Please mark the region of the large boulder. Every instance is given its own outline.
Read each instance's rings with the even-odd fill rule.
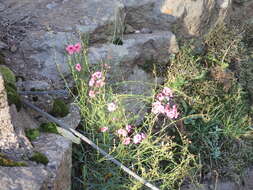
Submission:
[[[69,74],[68,68],[66,65],[66,57],[65,46],[71,42],[77,42],[80,38],[80,34],[89,34],[89,45],[93,53],[90,53],[90,60],[95,60],[94,55],[94,50],[98,50],[95,54],[100,54],[100,50],[97,46],[112,48],[117,52],[120,47],[114,47],[111,42],[116,38],[121,37],[124,43],[129,44],[123,47],[129,47],[133,50],[124,53],[129,53],[128,57],[132,57],[133,69],[140,60],[153,61],[151,58],[157,58],[162,57],[164,62],[166,62],[165,57],[169,57],[173,48],[177,47],[175,38],[169,31],[177,26],[180,26],[179,31],[175,30],[179,35],[183,31],[192,36],[196,36],[200,35],[210,27],[210,23],[214,23],[219,18],[221,18],[221,12],[226,12],[230,6],[230,0],[218,0],[220,1],[208,0],[187,1],[181,0],[145,0],[141,1],[131,0],[125,0],[121,1],[115,0],[89,0],[85,1],[79,0],[66,0],[62,1],[40,0],[39,1],[27,0],[21,1],[13,0],[1,2],[1,7],[6,7],[0,11],[0,37],[9,47],[9,51],[5,51],[6,54],[11,54],[7,62],[17,74],[22,76],[27,80],[45,81],[51,87],[59,87],[61,78],[58,72],[56,64],[60,67],[61,71],[65,76]],[[130,32],[126,30],[127,26],[131,28],[131,33],[139,33],[138,35],[131,36],[131,34],[125,36],[122,34]],[[153,51],[148,51],[148,53],[140,53],[140,49],[147,51],[147,47],[151,47]],[[148,38],[153,38],[153,43],[147,43]],[[138,58],[137,60],[133,51],[137,49]],[[173,44],[164,45],[166,42],[170,42],[173,38]],[[119,62],[124,62],[125,58],[116,60]],[[164,48],[161,52],[159,48],[168,47],[166,52]],[[145,35],[150,32],[150,36]],[[137,43],[132,42],[136,39]],[[63,82],[60,87],[64,86]],[[153,48],[152,44],[156,44]],[[129,40],[124,42],[124,39]]]
[[[0,75],[0,121],[1,125],[0,130],[0,152],[10,152],[16,150],[19,146],[18,139],[15,133],[11,118],[9,105],[8,104],[7,97],[4,84],[3,78],[1,74]]]
[[[231,0],[173,0],[165,0],[161,10],[165,14],[172,15],[177,18],[178,22],[175,28],[177,32],[181,33],[184,37],[200,37],[204,34],[212,29],[215,24],[222,22],[226,19],[230,12],[231,6]]]

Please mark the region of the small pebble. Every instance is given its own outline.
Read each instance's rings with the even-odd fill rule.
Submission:
[[[11,52],[14,53],[17,51],[17,47],[14,45],[12,45],[10,49]]]
[[[152,33],[152,30],[148,28],[142,28],[140,32],[144,34],[148,34]]]

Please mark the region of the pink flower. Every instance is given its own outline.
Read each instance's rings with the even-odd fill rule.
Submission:
[[[131,141],[131,139],[132,138],[128,137],[124,139],[123,142],[124,145],[129,145]]]
[[[80,64],[76,64],[76,66],[75,67],[78,72],[80,72],[82,68]]]
[[[104,80],[100,79],[101,80],[97,80],[95,86],[99,88],[104,86],[105,84]]]
[[[157,94],[156,98],[160,101],[163,101],[165,97],[164,96],[162,93],[158,93],[160,94]]]
[[[127,131],[124,129],[120,129],[117,131],[118,135],[125,137],[128,135]]]
[[[92,98],[94,98],[96,95],[95,91],[91,90],[89,92],[89,96]]]
[[[91,80],[90,78],[89,85],[91,87],[95,84],[95,80],[92,78]]]
[[[132,130],[133,126],[129,125],[125,125],[127,126],[125,127],[127,132],[130,133]]]
[[[81,42],[77,43],[75,45],[74,44],[75,52],[79,53],[81,50],[81,43],[79,43]]]
[[[108,127],[101,127],[100,130],[100,132],[106,132],[108,129]]]
[[[156,114],[163,113],[164,113],[164,106],[160,103],[162,102],[157,101],[153,103],[152,106],[152,111],[151,109],[152,113]]]
[[[117,109],[117,105],[114,103],[108,103],[107,106],[108,111],[111,112],[115,111]]]
[[[73,45],[68,45],[66,48],[66,50],[70,56],[71,55],[75,52],[75,47]]]
[[[179,111],[178,113],[176,105],[173,105],[172,110],[169,106],[168,104],[165,109],[165,113],[167,117],[171,119],[176,118],[174,119],[178,118],[179,114]]]
[[[136,134],[133,138],[134,145],[135,144],[139,144],[140,142],[141,144],[142,138],[141,134]]]
[[[166,87],[165,86],[162,92],[165,96],[173,97],[172,90],[170,88]]]
[[[147,137],[146,134],[142,133],[141,132],[141,136],[142,140],[146,138]]]
[[[104,64],[104,66],[106,69],[110,69],[111,68],[110,65],[106,64]]]
[[[102,72],[98,71],[92,74],[92,76],[93,79],[101,79],[103,75],[102,76]]]

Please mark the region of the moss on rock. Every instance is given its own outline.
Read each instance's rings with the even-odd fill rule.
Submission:
[[[27,166],[27,164],[23,162],[17,162],[9,159],[2,154],[0,154],[0,166],[9,167],[22,167]]]
[[[7,94],[7,97],[9,105],[14,104],[15,104],[18,111],[20,110],[22,105],[20,97],[18,93],[17,92],[15,85],[14,85],[10,83],[6,83],[5,86]]]
[[[15,85],[16,79],[16,78],[13,72],[7,67],[3,65],[0,65],[0,72],[3,76],[4,81],[6,82],[4,83],[10,83]]]
[[[34,152],[32,156],[31,156],[29,160],[34,161],[37,163],[41,163],[42,164],[47,165],[49,161],[47,157],[42,153],[38,152]]]
[[[26,130],[25,131],[26,137],[31,141],[36,139],[36,138],[40,136],[40,133],[39,129],[28,129]]]
[[[52,111],[50,112],[53,116],[58,117],[64,117],[69,113],[69,109],[68,107],[63,100],[59,99],[55,99],[53,105]]]
[[[3,65],[0,65],[0,73],[2,74],[4,81],[5,89],[6,87],[7,97],[9,105],[14,104],[15,104],[18,111],[21,109],[21,100],[19,94],[17,93],[17,89],[15,85],[16,79],[16,78],[13,72],[7,67]]]
[[[59,134],[57,129],[57,125],[56,124],[52,122],[47,122],[49,123],[42,123],[40,126],[40,131],[50,133],[54,133]]]

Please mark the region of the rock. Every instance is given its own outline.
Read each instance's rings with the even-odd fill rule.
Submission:
[[[0,11],[1,11],[5,10],[6,6],[2,3],[0,3]]]
[[[164,1],[165,0],[144,0],[140,1],[132,0],[123,0],[126,17],[125,15],[125,22],[132,25],[136,29],[140,30],[143,28],[148,28],[151,30],[157,30],[168,31],[172,29],[172,25],[176,22],[176,17],[170,14],[164,14],[161,10],[162,5],[163,7]]]
[[[152,30],[148,28],[143,28],[139,31],[144,34],[148,34],[152,33]]]
[[[0,172],[1,190],[36,190],[43,189],[41,190],[46,190],[48,189],[42,186],[47,183],[48,177],[48,172],[42,167],[0,167]]]
[[[136,31],[131,25],[127,24],[125,25],[125,29],[124,33],[126,34],[130,34],[135,32]]]
[[[46,155],[49,160],[46,169],[51,173],[51,177],[47,186],[49,189],[56,190],[66,190],[70,189],[71,185],[71,178],[72,156],[72,142],[67,139],[59,135],[55,134],[42,134],[39,138],[32,142],[36,151],[40,152]],[[79,109],[73,104],[71,104],[70,109],[70,113],[66,117],[59,119],[71,128],[75,129],[79,123],[81,118],[80,116]]]
[[[222,190],[237,190],[241,188],[235,183],[233,182],[219,182],[221,183],[217,183],[216,186],[214,185],[215,188],[213,189]]]
[[[136,65],[148,67],[152,67],[151,63],[158,64],[166,64],[170,55],[178,52],[178,47],[175,35],[170,32],[158,32],[150,34],[143,34],[141,35],[137,34],[127,35],[123,41],[123,45],[119,46],[112,44],[105,44],[101,46],[97,47],[93,47],[89,48],[89,53],[88,55],[90,64],[96,64],[101,61],[101,60],[106,62],[109,56],[111,58],[109,60],[111,68],[110,75],[111,80],[116,81],[120,81],[124,80],[133,72]]]
[[[161,9],[164,14],[168,14],[172,15],[178,19],[177,26],[177,32],[182,33],[183,30],[183,36],[201,36],[205,33],[211,28],[218,22],[223,22],[229,13],[231,5],[231,0],[221,0],[217,1],[213,0],[197,0],[193,1],[189,0],[185,1],[186,0],[166,0],[163,5]]]
[[[155,86],[159,85],[160,82],[161,84],[161,80],[157,80],[153,78],[153,76],[149,73],[147,73],[141,69],[137,66],[133,69],[133,73],[127,78],[123,84],[124,85],[119,85],[117,92],[123,94],[132,95],[134,96],[124,98],[123,103],[125,109],[130,122],[134,125],[136,125],[136,126],[141,124],[144,118],[148,108],[146,104],[147,104],[145,100],[142,99],[146,97],[148,98],[152,96],[152,93]]]
[[[15,53],[17,50],[17,46],[13,45],[10,47],[10,51],[13,53]]]
[[[5,43],[1,41],[0,42],[0,49],[7,49],[8,47],[9,46]],[[1,3],[0,5],[0,12],[1,10]]]
[[[13,190],[20,189],[39,190],[37,189],[46,190],[66,190],[70,189],[71,185],[72,149],[72,145],[71,141],[59,135],[51,133],[41,133],[41,135],[32,141],[32,145],[25,140],[24,131],[25,128],[38,128],[37,123],[26,112],[26,110],[22,109],[18,112],[16,111],[15,106],[11,106],[11,111],[13,119],[12,121],[15,128],[15,133],[13,129],[11,133],[15,135],[19,141],[20,145],[16,152],[20,154],[19,158],[25,155],[25,151],[30,153],[26,156],[32,155],[37,152],[41,153],[46,156],[49,162],[44,166],[39,163],[28,161],[29,165],[26,167],[14,167],[12,168],[0,167],[0,178],[1,190]],[[79,123],[81,119],[80,115],[79,110],[74,104],[71,104],[69,109],[70,113],[65,117],[60,120],[65,123],[71,128],[76,128]],[[5,141],[0,140],[1,143]]]
[[[131,0],[124,0],[120,1],[116,0],[88,0],[84,2],[82,0],[64,1],[57,1],[45,0],[42,2],[29,0],[23,1],[9,0],[4,3],[7,8],[0,13],[0,18],[3,14],[11,21],[23,26],[22,37],[20,37],[20,28],[13,26],[10,34],[6,34],[5,38],[14,41],[17,46],[17,50],[11,54],[10,66],[16,71],[18,75],[25,76],[26,80],[46,81],[51,86],[57,88],[66,84],[60,82],[62,78],[59,76],[58,69],[65,76],[70,73],[66,64],[66,56],[65,47],[70,41],[74,43],[80,40],[80,34],[89,34],[89,43],[90,49],[95,49],[99,46],[113,48],[107,42],[122,35],[126,27],[128,33],[133,33],[139,30],[138,39],[135,35],[132,40],[137,40],[138,43],[131,42],[131,48],[139,51],[141,47],[149,46],[153,50],[146,53],[138,54],[139,59],[134,58],[135,54],[132,52],[133,59],[131,60],[132,64],[138,64],[140,60],[160,57],[159,48],[164,47],[164,40],[176,39],[175,37],[171,38],[172,34],[168,34],[167,38],[163,35],[174,27],[175,22],[179,24],[178,34],[185,32],[191,36],[199,36],[211,27],[211,23],[215,23],[218,18],[221,18],[221,10],[227,11],[230,6],[230,1],[226,0],[219,0],[219,2],[212,0],[198,0],[194,1],[176,0],[145,0],[141,1]],[[152,35],[154,39],[165,39],[154,41],[156,47],[152,47],[152,43],[146,42],[148,34]],[[130,41],[130,36],[123,36],[123,43],[127,43],[125,39]],[[103,57],[104,52],[96,52],[103,54],[99,57]],[[114,51],[118,53],[124,53],[117,50]],[[183,27],[180,24],[183,19]],[[90,56],[90,60],[95,59]],[[165,61],[164,53],[163,60]]]
[[[0,75],[0,118],[1,127],[0,130],[0,151],[11,151],[11,152],[18,148],[19,146],[18,140],[16,135],[15,134],[13,125],[11,121],[10,109],[8,105],[7,98],[5,90],[3,78],[1,74]]]
[[[12,122],[15,128],[15,134],[17,135],[20,146],[19,148],[21,148],[25,150],[30,152],[32,149],[33,148],[31,143],[27,138],[25,134],[25,129],[35,129],[38,127],[38,123],[33,119],[32,120],[31,116],[22,108],[18,113],[15,106],[13,104],[10,108],[11,118],[12,116]]]
[[[245,172],[243,180],[244,182],[244,189],[242,190],[249,190],[253,189],[253,167],[249,168],[247,168],[249,169]]]

